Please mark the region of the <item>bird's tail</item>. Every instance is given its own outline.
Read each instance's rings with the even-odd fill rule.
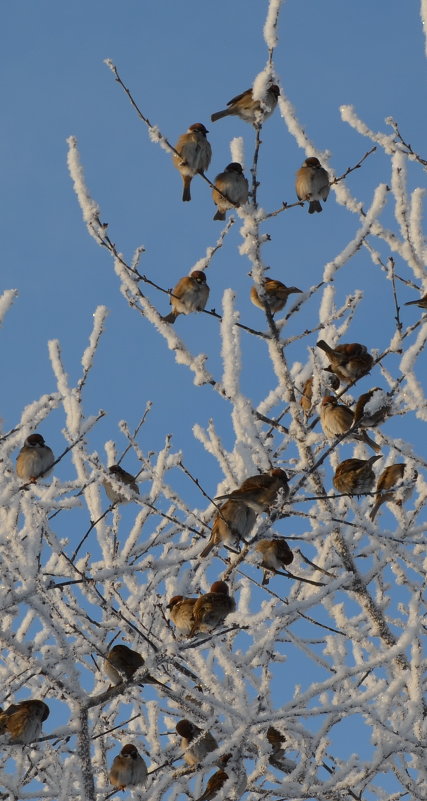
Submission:
[[[213,548],[215,544],[212,538],[208,543],[207,545],[200,554],[200,557],[203,558],[207,557]]]
[[[216,213],[213,218],[215,220],[219,220],[224,221],[226,218],[226,214],[218,209]]]
[[[310,201],[309,206],[308,213],[311,214],[318,212],[318,213],[322,212],[322,207],[319,201],[317,200],[314,200]]]
[[[178,315],[178,314],[175,313],[175,311],[171,311],[168,315],[162,317],[162,320],[171,324],[174,324],[175,321]]]
[[[183,176],[183,181],[184,185],[182,199],[184,202],[187,201],[191,201],[190,185],[191,183],[191,176]]]
[[[230,114],[230,110],[229,109],[225,109],[211,115],[211,121],[214,122]]]

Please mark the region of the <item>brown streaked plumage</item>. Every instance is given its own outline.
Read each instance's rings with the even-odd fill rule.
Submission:
[[[137,670],[143,666],[145,661],[141,655],[124,644],[117,644],[110,649],[104,662],[104,670],[113,685],[117,685],[123,681],[130,681],[133,677]],[[141,680],[144,683],[152,683],[165,686],[149,674]]]
[[[8,744],[21,744],[25,745],[38,739],[41,733],[43,721],[49,716],[50,710],[46,703],[38,699],[29,699],[15,704],[11,704],[6,710],[0,713],[0,735],[6,735]]]
[[[140,785],[145,783],[147,776],[147,769],[145,761],[140,755],[136,747],[132,744],[126,744],[114,759],[109,774],[109,780],[112,785],[123,791],[126,787]]]
[[[331,365],[326,369],[336,374],[340,380],[346,383],[354,381],[367,373],[371,370],[373,363],[373,358],[367,351],[367,347],[358,343],[344,343],[331,348],[324,340],[320,340],[315,344],[325,352]]]
[[[264,121],[271,115],[276,107],[278,98],[280,94],[280,88],[275,84],[271,84],[268,89],[263,103],[259,100],[254,100],[251,88],[235,96],[227,104],[227,108],[215,113],[211,115],[211,121],[214,122],[224,117],[233,115],[239,117],[245,121],[255,125]]]
[[[315,157],[310,157],[305,159],[301,167],[296,174],[296,181],[295,186],[298,199],[302,201],[309,201],[309,206],[308,211],[310,214],[323,211],[319,200],[326,202],[329,192],[330,185],[328,172],[321,166],[319,160]]]
[[[302,293],[302,290],[294,286],[288,287],[279,280],[269,279],[263,280],[263,287],[265,294],[265,298],[272,314],[282,310],[284,307],[290,294],[295,293]],[[250,298],[253,304],[261,309],[265,310],[266,306],[265,301],[261,299],[255,285],[250,289]]]
[[[197,765],[203,761],[207,754],[218,748],[218,743],[211,733],[207,731],[203,732],[203,730],[187,719],[182,719],[176,725],[176,731],[181,737],[181,748],[183,752],[182,756],[188,765],[193,766]]]
[[[353,434],[350,430],[354,423],[354,415],[351,409],[344,405],[338,403],[338,399],[333,396],[324,396],[319,407],[319,411],[321,423],[324,432],[327,437],[332,439],[349,431],[349,437],[355,440],[360,441],[369,446],[378,454],[381,449],[368,435],[365,431],[355,431]]]
[[[118,465],[116,464],[109,467],[109,472],[112,478],[117,482],[125,486],[128,490],[128,494],[129,496],[133,493],[139,495],[139,489],[134,476],[126,471]],[[115,487],[113,483],[105,479],[103,485],[108,498],[113,503],[118,503],[122,504],[132,502],[132,497],[128,497],[124,493]]]
[[[189,635],[191,631],[194,622],[193,617],[194,606],[197,599],[193,598],[185,597],[181,595],[177,595],[172,597],[167,605],[167,609],[169,609],[171,619],[179,632],[185,635]]]
[[[17,475],[20,479],[34,483],[39,477],[48,475],[55,459],[52,451],[50,447],[46,445],[43,437],[39,434],[35,433],[27,437],[18,455],[16,462],[16,471]]]
[[[245,539],[252,529],[256,520],[256,515],[253,509],[242,503],[237,503],[229,499],[223,504],[215,515],[210,538],[206,546],[200,554],[201,559],[208,556],[212,549],[217,545],[222,543],[235,549],[239,547],[241,539]]]
[[[235,611],[236,605],[234,599],[230,596],[227,584],[223,581],[217,581],[212,584],[209,592],[198,597],[193,609],[193,623],[190,632],[190,636],[200,633],[210,632],[219,625],[223,623],[227,615]]]
[[[269,472],[248,477],[239,488],[226,495],[218,496],[218,499],[229,499],[236,502],[240,502],[250,507],[258,514],[267,511],[277,500],[280,491],[282,490],[284,500],[288,495],[289,491],[286,473],[281,468],[272,468]]]
[[[205,308],[209,295],[210,289],[206,281],[206,277],[204,272],[199,270],[194,270],[189,276],[185,276],[180,279],[174,288],[170,300],[172,311],[168,315],[162,318],[166,322],[173,324],[180,314],[188,315],[194,312],[201,311]]]
[[[416,470],[412,470],[412,475],[408,476],[407,463],[396,463],[386,467],[379,477],[376,488],[376,501],[369,515],[371,520],[374,520],[380,508],[383,503],[392,502],[399,506],[409,499],[413,491],[418,474]],[[389,490],[400,484],[403,485],[401,491],[398,490],[390,492]]]
[[[190,126],[187,131],[178,139],[175,148],[179,155],[174,154],[173,158],[174,166],[179,170],[184,184],[182,200],[187,201],[191,200],[190,186],[192,178],[198,173],[204,173],[208,168],[211,160],[212,152],[211,146],[206,137],[208,131],[202,123],[195,123]]]
[[[283,568],[292,563],[294,557],[292,552],[284,538],[275,538],[271,539],[263,539],[257,542],[254,549],[262,555],[262,560],[261,565],[264,569],[263,585],[267,585],[269,580],[268,571],[274,572],[282,570]]]
[[[338,465],[333,478],[333,483],[338,492],[353,495],[359,495],[369,493],[373,488],[375,481],[375,474],[371,466],[382,456],[376,455],[366,460],[351,458],[345,460]]]
[[[226,166],[225,170],[216,176],[214,182],[216,188],[213,188],[212,193],[213,201],[217,207],[217,211],[213,218],[215,220],[225,220],[226,216],[226,211],[247,202],[249,189],[247,179],[245,178],[241,164],[236,162],[232,162]]]

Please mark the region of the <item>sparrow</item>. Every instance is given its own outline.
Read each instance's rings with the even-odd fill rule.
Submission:
[[[124,644],[117,644],[110,649],[104,661],[104,670],[113,685],[117,685],[124,681],[130,681],[137,670],[143,666],[145,661],[141,655]],[[161,682],[159,682],[149,674],[143,678],[143,683],[152,683],[164,686]]]
[[[326,436],[332,439],[349,431],[351,438],[369,445],[378,454],[381,449],[368,435],[365,431],[351,433],[350,430],[354,423],[354,412],[346,406],[338,403],[337,397],[327,395],[323,397],[321,404],[319,406],[319,411],[322,428]]]
[[[298,199],[302,201],[309,201],[308,213],[322,212],[322,207],[319,201],[321,199],[326,202],[329,192],[329,176],[327,172],[321,165],[319,161],[316,157],[310,157],[305,160],[303,164],[296,174],[296,181],[295,186]]]
[[[224,768],[231,758],[231,754],[224,754],[218,762],[222,767],[209,778],[204,793],[195,801],[211,801],[219,792],[230,777]],[[247,776],[243,769],[239,770],[237,763],[233,768],[237,768],[238,779],[236,785],[231,788],[230,795],[233,798],[239,798],[245,792],[247,784]]]
[[[214,628],[223,623],[228,614],[234,612],[236,605],[234,599],[230,596],[227,584],[223,581],[217,581],[212,584],[209,592],[198,597],[193,608],[193,621],[189,636],[193,636],[200,632],[202,633],[211,632]]]
[[[139,495],[139,489],[136,483],[135,477],[116,464],[109,467],[109,472],[114,480],[114,484],[105,479],[102,484],[109,499],[112,503],[130,503],[133,499],[127,496],[114,486],[117,483],[121,483],[127,487],[132,492]]]
[[[227,210],[246,203],[248,198],[248,182],[243,173],[241,163],[233,162],[226,166],[225,171],[217,175],[214,182],[215,186],[212,191],[213,200],[217,207],[217,211],[213,218],[215,220],[225,220]]]
[[[210,538],[206,546],[201,553],[199,557],[205,558],[216,545],[223,543],[237,549],[241,539],[245,539],[252,529],[256,520],[256,514],[251,508],[244,504],[228,500],[223,504],[215,515]]]
[[[176,725],[176,731],[181,737],[181,746],[183,753],[183,758],[189,766],[194,766],[203,761],[207,754],[217,749],[218,744],[215,738],[208,732],[204,731],[187,719],[182,719]]]
[[[289,491],[286,472],[279,468],[274,468],[265,473],[248,477],[238,489],[226,495],[218,496],[218,500],[227,499],[242,503],[254,510],[258,514],[266,511],[275,504],[280,490],[282,490],[285,500],[289,493]]]
[[[12,704],[4,711],[0,713],[0,735],[7,735],[7,740],[8,744],[27,744],[38,739],[41,733],[43,721],[49,716],[50,710],[46,703],[38,699],[32,699]]]
[[[329,367],[325,369],[337,375],[340,380],[346,383],[354,381],[367,373],[371,370],[373,363],[373,358],[367,351],[366,346],[356,343],[349,343],[338,345],[332,348],[323,340],[319,340],[316,345],[325,352],[330,363]]]
[[[375,455],[366,460],[351,458],[345,460],[338,465],[333,478],[333,483],[336,489],[341,493],[353,495],[360,495],[371,491],[375,482],[375,474],[372,468],[373,463],[382,457],[379,455]]]
[[[183,180],[184,187],[182,201],[191,201],[190,186],[192,178],[198,173],[204,173],[208,168],[211,160],[212,152],[211,146],[206,137],[208,131],[202,123],[195,123],[188,128],[187,132],[182,135],[176,144],[175,149],[179,155],[174,154],[173,159],[174,165],[179,171]]]
[[[304,384],[300,401],[300,405],[307,416],[308,416],[312,408],[313,394],[313,377],[309,377]],[[336,391],[340,385],[340,379],[332,373],[328,373],[328,389]]]
[[[253,99],[253,93],[251,88],[240,94],[232,98],[227,104],[227,108],[211,115],[211,121],[214,122],[224,117],[234,115],[240,117],[241,119],[254,125],[264,122],[273,112],[276,107],[278,98],[280,94],[280,88],[275,84],[270,84],[263,101]]]
[[[262,560],[261,565],[264,569],[264,575],[262,583],[264,585],[269,583],[268,572],[270,571],[274,572],[282,570],[286,566],[292,563],[294,557],[292,552],[284,538],[264,539],[257,542],[254,549],[262,555]]]
[[[147,769],[145,761],[140,755],[135,745],[131,744],[126,744],[114,759],[109,774],[109,780],[112,785],[123,791],[126,787],[140,785],[145,783],[147,776]]]
[[[210,289],[206,282],[206,277],[204,272],[199,270],[194,270],[189,276],[185,276],[180,279],[174,288],[170,300],[172,311],[168,315],[162,318],[166,322],[173,324],[180,313],[186,315],[193,312],[200,311],[205,308],[209,295]]]
[[[359,424],[360,428],[369,428],[374,427],[384,422],[390,411],[392,403],[390,397],[380,387],[376,387],[366,393],[364,393],[358,398],[354,412],[354,422]]]
[[[379,477],[376,488],[376,493],[377,499],[369,515],[371,520],[374,520],[379,509],[384,502],[393,502],[400,506],[411,497],[418,474],[416,470],[413,470],[411,475],[406,477],[407,480],[406,485],[401,486],[402,491],[392,492],[387,491],[404,481],[405,473],[408,473],[406,463],[397,463],[386,467]]]
[[[427,309],[427,294],[426,294],[417,300],[407,302],[403,305],[415,305],[422,309]]]
[[[20,479],[34,483],[42,474],[46,475],[49,473],[54,461],[54,455],[51,448],[46,445],[43,437],[39,434],[30,434],[26,439],[18,455],[16,462],[16,473]]]
[[[172,597],[166,607],[170,610],[170,617],[178,631],[183,634],[189,636],[193,623],[193,610],[197,599],[193,598],[185,597],[181,595],[177,595]]]
[[[281,281],[270,279],[266,279],[263,283],[265,298],[272,314],[282,310],[286,303],[289,295],[293,293],[303,293],[296,287],[286,287]],[[265,310],[266,306],[265,301],[261,299],[255,286],[252,286],[250,292],[250,298],[253,304],[261,309]]]

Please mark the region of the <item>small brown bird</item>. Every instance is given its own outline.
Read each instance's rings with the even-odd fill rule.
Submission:
[[[207,545],[200,554],[202,558],[206,557],[216,545],[223,543],[233,548],[238,549],[241,539],[245,539],[252,529],[256,520],[256,515],[253,509],[242,503],[237,503],[229,499],[223,504],[215,515],[210,538]]]
[[[190,126],[185,134],[181,136],[176,144],[175,149],[179,155],[174,154],[173,159],[174,165],[180,172],[184,185],[182,201],[191,201],[190,186],[192,178],[198,173],[204,173],[208,168],[211,160],[212,152],[211,146],[206,137],[208,131],[202,123],[195,123]]]
[[[340,380],[346,383],[354,381],[367,373],[371,370],[373,363],[373,358],[367,351],[366,346],[356,343],[349,343],[338,345],[332,348],[323,340],[319,340],[316,345],[325,352],[331,365],[326,369],[336,374]]]
[[[42,723],[46,720],[50,713],[49,707],[42,701],[38,699],[32,699],[12,704],[4,711],[0,713],[0,736],[5,734],[5,741],[9,744],[21,744],[25,745],[38,739],[41,733],[42,727]]]
[[[403,305],[415,305],[422,309],[427,309],[427,294],[426,294],[417,300],[407,302]]]
[[[50,447],[46,445],[43,437],[39,434],[32,434],[26,438],[25,442],[18,455],[16,462],[16,473],[20,479],[33,483],[42,475],[45,476],[49,473],[54,461],[54,455]]]
[[[368,392],[363,394],[358,398],[354,412],[354,422],[359,424],[360,428],[371,428],[383,423],[390,412],[392,403],[391,399],[380,387],[376,387]]]
[[[171,619],[179,632],[185,635],[189,635],[191,631],[194,622],[193,617],[194,606],[197,599],[193,598],[185,597],[181,595],[177,595],[172,597],[167,605],[167,609],[169,609]]]
[[[247,202],[249,189],[247,180],[243,174],[242,164],[235,162],[228,164],[224,171],[216,176],[214,183],[216,188],[212,189],[212,197],[217,207],[217,211],[213,218],[215,220],[225,220],[226,216],[226,211]]]
[[[270,764],[286,773],[292,772],[296,768],[296,763],[284,757],[284,750],[281,745],[286,741],[286,737],[274,727],[270,726],[267,731],[267,739],[271,746],[272,752],[269,758]]]
[[[283,568],[292,563],[294,557],[292,552],[284,538],[277,538],[273,539],[263,539],[257,542],[254,549],[262,555],[262,560],[261,565],[264,569],[263,585],[268,584],[269,580],[268,573],[271,572],[281,571]]]
[[[222,767],[212,775],[208,781],[204,793],[195,801],[211,801],[223,787],[227,780],[230,778],[228,773],[224,770],[231,758],[231,754],[225,754],[217,761]],[[247,782],[247,777],[245,772],[237,762],[232,767],[237,773],[237,781],[230,791],[230,797],[234,799],[240,798],[246,790]]]
[[[309,377],[304,384],[300,401],[300,405],[303,409],[307,417],[311,411],[313,402],[313,377]],[[332,373],[328,373],[326,389],[337,391],[340,385],[340,379]]]
[[[219,625],[223,623],[227,615],[235,611],[236,605],[234,599],[230,596],[227,584],[223,581],[217,581],[212,584],[209,592],[198,597],[193,609],[193,622],[189,636],[193,636],[198,633],[205,633],[210,632]]]
[[[123,791],[126,787],[140,785],[145,783],[147,776],[147,769],[145,761],[140,755],[134,744],[126,744],[114,759],[109,774],[109,780],[112,785]]]
[[[309,201],[309,206],[308,211],[310,214],[323,211],[320,203],[320,199],[326,202],[329,192],[330,186],[328,173],[321,165],[319,161],[316,157],[310,157],[305,160],[303,164],[296,174],[296,182],[295,186],[297,196],[300,201]]]
[[[139,489],[136,483],[135,477],[116,464],[109,467],[109,472],[114,480],[114,484],[107,480],[102,481],[106,493],[109,499],[113,503],[130,503],[133,499],[128,497],[115,486],[116,483],[122,484],[127,487],[129,497],[131,493],[139,494]]]
[[[259,514],[268,510],[277,500],[280,490],[282,490],[284,500],[288,497],[289,491],[286,472],[279,468],[274,468],[265,473],[248,477],[239,488],[226,495],[218,496],[218,500],[227,499],[245,504]]]
[[[195,270],[188,276],[182,277],[176,285],[170,298],[170,303],[172,307],[172,311],[166,316],[162,318],[165,322],[173,324],[178,316],[181,314],[187,315],[205,308],[209,295],[210,289],[206,281],[206,277],[204,272],[199,270]]]
[[[124,644],[117,644],[110,649],[104,662],[104,670],[113,685],[119,684],[123,681],[130,681],[133,677],[137,670],[143,666],[145,661],[141,655]],[[165,686],[149,674],[142,679],[143,683],[152,683]]]
[[[253,304],[261,309],[265,310],[266,306],[265,301],[267,302],[272,315],[283,309],[287,301],[289,295],[293,293],[303,293],[296,287],[288,287],[278,280],[266,279],[263,283],[263,287],[265,295],[265,300],[261,299],[255,285],[251,287],[250,294],[250,298]]]
[[[278,98],[280,94],[280,88],[275,84],[270,84],[265,97],[262,101],[253,99],[253,93],[251,88],[240,94],[232,98],[227,104],[227,108],[211,115],[211,121],[214,122],[224,117],[234,115],[240,117],[241,119],[254,125],[264,122],[273,112],[276,107]]]
[[[327,437],[332,439],[347,432],[350,432],[350,437],[355,440],[360,441],[368,445],[378,454],[381,449],[368,435],[365,431],[351,433],[350,430],[354,423],[354,415],[351,409],[344,405],[338,403],[338,399],[333,396],[324,396],[319,407],[319,411],[321,423],[324,432]]]
[[[392,502],[401,507],[403,502],[409,499],[413,491],[418,474],[416,470],[412,471],[411,475],[407,475],[408,471],[406,463],[395,463],[385,468],[379,477],[376,489],[376,495],[377,499],[369,515],[371,520],[374,520],[382,504],[388,502]],[[405,480],[405,483],[401,485],[401,489],[394,492],[388,491]]]
[[[217,749],[219,744],[209,731],[204,731],[187,719],[182,719],[176,725],[176,731],[181,737],[181,748],[183,752],[183,758],[189,766],[194,766],[203,761],[207,754]]]
[[[352,495],[359,495],[369,493],[372,489],[375,482],[375,474],[372,468],[373,463],[382,457],[379,455],[375,455],[366,460],[362,460],[354,458],[346,459],[338,465],[333,478],[333,483],[336,489],[341,493]]]

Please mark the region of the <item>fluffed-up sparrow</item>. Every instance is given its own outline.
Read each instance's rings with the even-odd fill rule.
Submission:
[[[43,720],[44,722],[49,715],[50,711],[46,703],[38,699],[31,699],[12,704],[4,711],[0,713],[0,735],[6,735],[5,740],[9,744],[27,744],[38,739],[41,733]]]
[[[124,644],[117,644],[110,649],[104,661],[104,670],[113,685],[117,685],[123,681],[130,681],[133,677],[137,670],[143,666],[145,661],[141,655]],[[149,674],[142,678],[143,683],[151,683],[165,686],[157,680]]]
[[[268,575],[269,571],[272,572],[281,571],[283,568],[292,563],[294,557],[292,552],[284,538],[275,538],[271,539],[263,539],[257,542],[254,549],[262,555],[262,560],[261,565],[264,569],[263,585],[268,584],[269,579]]]
[[[121,465],[114,464],[108,468],[111,476],[115,482],[125,485],[128,489],[128,496],[132,493],[139,494],[139,489],[134,476],[129,473],[119,466]],[[115,486],[115,483],[106,480],[103,481],[103,485],[108,498],[113,503],[130,503],[132,498],[128,497]]]
[[[362,394],[358,399],[354,411],[354,422],[358,424],[360,428],[369,428],[377,426],[382,423],[390,413],[392,402],[391,398],[385,391],[378,387],[376,387],[371,390]]]
[[[203,761],[207,754],[218,748],[218,743],[211,733],[203,730],[187,719],[182,719],[176,725],[176,731],[181,737],[181,748],[183,752],[182,756],[189,766],[194,766]]]
[[[194,622],[193,617],[194,606],[196,602],[197,598],[185,597],[181,595],[177,595],[172,597],[167,605],[167,609],[169,609],[171,619],[179,632],[185,635],[189,635],[191,631]]]
[[[371,520],[374,520],[378,511],[383,503],[392,502],[399,506],[409,499],[412,494],[418,474],[416,470],[408,471],[408,467],[406,463],[395,463],[385,468],[379,477],[376,487],[376,501],[369,515]],[[402,484],[401,488],[393,492],[388,491],[400,484]]]
[[[209,592],[198,597],[193,609],[193,623],[190,632],[190,636],[200,633],[210,632],[224,621],[229,614],[235,611],[236,605],[235,601],[229,594],[229,590],[225,581],[217,581],[212,584]]]
[[[346,459],[337,466],[333,479],[333,483],[336,489],[341,493],[353,495],[359,495],[369,493],[373,488],[375,481],[375,474],[372,468],[373,463],[382,457],[379,454],[371,457],[367,460],[363,460],[354,458]]]
[[[224,769],[230,761],[231,754],[224,754],[217,763],[221,764],[221,768],[212,775],[208,781],[204,793],[195,801],[211,801],[220,791],[230,777],[229,774],[237,774],[235,783],[231,787],[227,798],[236,799],[240,798],[246,790],[247,782],[247,776],[243,767],[243,760],[234,760],[234,764],[230,764],[228,774]]]
[[[18,455],[16,462],[16,473],[20,479],[34,483],[41,475],[45,476],[49,473],[54,461],[54,455],[50,447],[46,445],[43,437],[39,434],[35,433],[27,437]]]
[[[265,295],[265,299],[269,307],[272,315],[283,309],[290,294],[303,292],[296,287],[288,287],[278,280],[270,279],[265,279],[263,283],[263,287]],[[261,309],[265,310],[266,306],[265,301],[260,298],[255,284],[250,291],[250,298],[253,304]]]
[[[316,345],[325,352],[330,363],[329,367],[326,369],[336,374],[341,381],[348,383],[357,379],[369,372],[373,364],[373,358],[367,351],[367,347],[359,343],[344,343],[331,348],[324,340],[319,340]]]
[[[286,473],[281,468],[274,468],[265,473],[248,477],[239,488],[226,495],[218,496],[217,500],[227,499],[245,504],[254,510],[258,514],[267,511],[275,503],[281,490],[285,500],[289,493],[288,481]]]
[[[321,165],[319,161],[316,157],[310,157],[305,160],[303,164],[296,174],[296,181],[295,185],[297,197],[301,201],[309,201],[308,213],[322,212],[322,207],[319,201],[322,200],[326,202],[329,192],[329,176],[327,172]]]
[[[194,270],[189,276],[185,276],[180,279],[174,288],[170,300],[172,311],[168,315],[162,318],[166,322],[173,324],[180,314],[188,315],[194,312],[201,311],[205,308],[209,295],[210,289],[206,281],[206,277],[204,272],[199,270]]]
[[[211,160],[212,152],[211,146],[206,137],[208,131],[202,123],[195,123],[190,126],[187,131],[181,136],[176,144],[175,149],[179,155],[174,154],[173,159],[175,167],[179,170],[184,184],[182,200],[187,201],[191,200],[190,186],[192,178],[198,173],[204,173],[208,168]]]
[[[227,210],[237,207],[247,202],[249,189],[247,179],[245,178],[241,164],[236,162],[232,162],[226,166],[225,170],[216,176],[214,182],[215,186],[212,191],[212,195],[214,202],[217,207],[217,211],[213,218],[215,220],[225,220]]]
[[[242,503],[237,503],[231,500],[227,500],[220,508],[215,516],[209,541],[199,556],[203,558],[207,556],[215,546],[222,543],[235,549],[239,547],[241,539],[245,539],[252,529],[256,520],[256,515],[253,509]]]
[[[123,791],[126,787],[140,785],[145,783],[147,776],[147,767],[145,761],[140,755],[135,745],[131,744],[126,744],[114,759],[109,774],[109,780],[112,785]]]
[[[354,415],[351,409],[344,405],[338,403],[338,399],[333,396],[324,396],[319,407],[319,411],[322,428],[326,436],[332,439],[344,433],[349,432],[354,422]],[[365,430],[361,431],[350,432],[350,437],[371,447],[377,454],[382,449],[369,437]]]

